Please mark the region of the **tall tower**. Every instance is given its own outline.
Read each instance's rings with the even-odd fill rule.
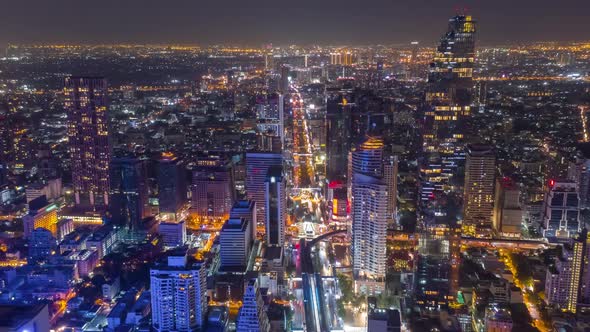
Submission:
[[[442,36],[429,70],[428,79],[428,85],[426,90],[422,132],[424,157],[421,167],[421,200],[423,206],[428,206],[432,200],[444,200],[444,196],[453,188],[450,179],[455,175],[465,159],[464,150],[464,139],[468,129],[466,120],[470,118],[473,95],[473,70],[475,58],[475,23],[470,16],[458,15],[449,20],[447,32]],[[447,215],[449,212],[445,204],[434,204],[439,211],[429,214]]]
[[[108,92],[106,79],[97,77],[72,77],[65,78],[64,93],[65,99],[64,103],[68,118],[68,132],[69,148],[71,156],[72,178],[76,205],[95,206],[107,206],[109,202],[109,166],[111,155],[111,150],[109,140],[108,103]]]
[[[476,237],[490,238],[492,234],[492,219],[494,203],[495,161],[495,156],[492,147],[485,145],[469,145],[467,149],[467,156],[465,176],[464,195],[464,209],[463,234]]]
[[[580,288],[584,289],[584,284],[587,278],[584,274],[589,272],[584,270],[587,266],[585,262],[587,258],[584,258],[587,252],[585,234],[579,238],[575,240],[570,244],[565,244],[560,256],[556,257],[553,267],[547,268],[545,288],[546,296],[546,301],[549,305],[553,305],[565,311],[576,313],[578,302],[578,298],[580,295],[584,296],[583,290],[581,293]]]
[[[365,293],[373,293],[382,291],[386,270],[386,248],[388,197],[387,185],[383,178],[383,142],[380,138],[371,137],[351,151],[351,161],[349,167],[352,179],[351,190],[351,211],[352,215],[351,248],[356,289]]]
[[[282,247],[284,243],[286,223],[286,181],[283,175],[283,170],[282,166],[273,166],[268,169],[267,176],[265,182],[265,208],[266,212],[265,225],[266,239],[267,245]]]
[[[204,264],[188,264],[186,252],[184,254],[170,255],[166,266],[160,266],[150,270],[151,295],[152,325],[155,330],[160,332],[169,331],[192,331],[204,325],[207,311],[206,278],[207,271]]]
[[[347,160],[351,145],[351,121],[352,104],[348,101],[347,96],[339,93],[328,97],[326,113],[326,173],[327,177],[330,181],[344,178],[347,167]]]
[[[114,222],[125,223],[133,229],[137,229],[141,224],[142,219],[148,216],[148,209],[147,174],[146,164],[144,160],[133,158],[115,158],[111,163],[111,175],[110,179],[111,183],[111,190],[110,209]]]
[[[390,156],[385,158],[383,166],[383,174],[384,180],[387,186],[388,196],[388,205],[387,212],[389,223],[391,224],[395,223],[395,216],[397,208],[397,188],[398,180],[397,182],[398,170],[398,160],[397,156]]]
[[[246,190],[248,200],[256,202],[256,222],[266,225],[265,189],[265,182],[268,170],[271,166],[282,166],[283,158],[281,154],[275,153],[252,152],[246,154]],[[256,224],[252,226],[256,228]]]
[[[430,67],[426,97],[427,109],[425,113],[424,150],[428,152],[438,152],[445,155],[451,155],[462,152],[464,135],[464,120],[470,116],[473,93],[473,72],[475,57],[475,23],[470,16],[459,15],[450,19],[447,32],[442,37]]]

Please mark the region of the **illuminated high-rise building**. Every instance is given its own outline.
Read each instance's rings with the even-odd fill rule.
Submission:
[[[249,280],[244,295],[242,308],[241,306],[237,319],[237,331],[252,332],[270,332],[270,325],[268,317],[264,307],[264,302],[261,295],[257,279],[255,278]]]
[[[426,97],[427,108],[425,113],[423,138],[425,152],[438,152],[444,155],[452,155],[463,151],[463,140],[465,133],[464,120],[470,116],[473,93],[473,70],[475,58],[475,23],[470,16],[459,15],[450,19],[447,32],[442,37],[430,67]]]
[[[575,161],[570,164],[568,170],[568,178],[577,184],[580,200],[580,208],[585,209],[590,208],[590,144],[586,143],[583,143],[578,145],[578,155]]]
[[[387,186],[388,196],[388,204],[387,213],[390,225],[395,222],[395,216],[397,208],[397,186],[398,182],[397,178],[398,174],[398,160],[397,156],[389,156],[384,158],[383,171],[383,177],[385,182]]]
[[[239,271],[243,271],[247,265],[250,253],[252,242],[251,234],[252,236],[251,226],[247,220],[243,218],[231,218],[226,221],[221,230],[219,236],[220,250],[219,248],[220,262],[222,268],[238,269]]]
[[[68,138],[71,157],[72,177],[76,205],[97,206],[107,206],[109,201],[110,184],[109,177],[109,166],[111,154],[109,139],[108,100],[108,91],[106,79],[97,77],[76,77],[72,76],[65,79],[64,93],[65,99],[64,103],[68,118]]]
[[[171,331],[194,331],[205,324],[207,309],[207,289],[206,280],[207,270],[204,263],[188,263],[186,253],[168,256],[167,264],[154,267],[150,270],[152,327],[158,332]]]
[[[266,212],[265,224],[266,242],[268,246],[275,246],[282,247],[284,244],[286,225],[286,201],[287,197],[286,190],[286,179],[283,174],[283,170],[282,166],[273,166],[268,169],[265,184],[265,214]]]
[[[468,129],[466,120],[470,117],[473,97],[473,70],[475,58],[475,23],[470,16],[459,15],[450,19],[447,32],[443,36],[441,40],[429,69],[428,84],[426,91],[422,131],[424,158],[421,167],[421,180],[420,197],[423,206],[428,206],[431,201],[444,200],[444,196],[451,192],[456,192],[458,181],[450,181],[464,162],[464,138]],[[433,215],[446,218],[448,223],[454,218],[448,214],[450,210],[443,204],[433,204],[438,211],[429,211]]]
[[[338,52],[334,52],[330,54],[330,64],[335,65],[340,65],[349,66],[353,64],[354,62],[354,54],[350,51],[344,49]]]
[[[464,235],[489,238],[492,234],[492,219],[494,203],[495,163],[495,155],[492,147],[485,145],[474,145],[468,145],[467,152],[467,157],[465,174],[464,197],[464,209],[463,232]]]
[[[251,152],[246,154],[246,190],[248,200],[256,202],[256,221],[260,224],[266,225],[265,185],[268,169],[273,166],[282,166],[283,158],[281,154],[277,153]]]
[[[352,225],[350,234],[351,238],[351,249],[356,291],[366,293],[375,293],[383,290],[383,284],[386,272],[386,244],[388,216],[388,187],[383,178],[383,140],[373,137],[368,137],[364,142],[360,144],[351,151],[349,167],[352,179],[350,188],[351,194],[351,202]]]
[[[545,299],[547,303],[565,311],[575,313],[578,305],[578,299],[580,295],[584,296],[584,293],[580,291],[587,277],[584,274],[584,270],[587,251],[585,233],[583,236],[567,244],[564,244],[560,255],[556,256],[553,266],[547,267],[545,286]]]
[[[233,201],[231,174],[230,168],[218,159],[202,160],[202,163],[193,169],[193,179],[191,211],[196,214],[199,219],[210,221],[219,222],[225,221],[228,217]]]
[[[48,203],[44,195],[33,200],[29,204],[29,213],[23,217],[24,232],[24,237],[26,238],[30,237],[31,233],[38,228],[43,228],[51,232],[51,233],[55,238],[58,233],[57,227],[58,221],[58,207],[56,203]]]

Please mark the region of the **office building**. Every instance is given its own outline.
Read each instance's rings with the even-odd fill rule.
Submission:
[[[425,152],[437,152],[447,155],[451,155],[462,152],[465,126],[464,121],[470,116],[473,93],[473,71],[475,59],[475,23],[470,16],[460,15],[450,18],[447,32],[442,37],[430,67],[426,97],[427,109],[425,113],[425,124],[423,137]]]
[[[581,144],[578,152],[580,155],[576,158],[575,162],[570,163],[568,170],[568,178],[576,183],[578,189],[580,200],[580,208],[583,209],[590,208],[590,144]]]
[[[464,199],[464,218],[462,227],[463,235],[485,238],[490,238],[492,234],[492,219],[494,204],[495,162],[495,156],[492,147],[485,145],[469,145],[467,148],[467,158],[465,172]]]
[[[193,181],[192,190],[191,211],[199,221],[203,221],[222,222],[228,218],[233,201],[233,192],[230,167],[217,159],[211,159],[209,164],[200,165],[193,169]]]
[[[236,201],[230,211],[230,219],[242,218],[248,222],[248,227],[251,232],[250,238],[252,242],[256,240],[257,236],[257,232],[256,225],[257,227],[256,210],[256,202],[252,201],[244,200]]]
[[[254,152],[246,154],[246,190],[248,200],[256,202],[256,221],[262,225],[266,225],[265,185],[268,169],[273,166],[282,166],[283,158],[281,154],[275,153]]]
[[[134,158],[117,158],[112,160],[111,165],[111,174],[110,178],[111,182],[111,190],[110,209],[113,221],[118,224],[127,225],[130,229],[138,230],[143,219],[149,216],[147,177],[146,161]]]
[[[50,231],[44,228],[37,228],[31,232],[29,239],[29,246],[28,263],[47,260],[52,254],[56,247],[57,243],[55,238]]]
[[[424,155],[421,162],[420,201],[424,215],[437,217],[429,218],[428,222],[445,223],[454,223],[454,207],[449,204],[448,193],[458,191],[458,186],[450,179],[457,175],[465,162],[464,141],[469,126],[467,122],[471,115],[473,88],[473,71],[475,60],[475,23],[471,16],[457,15],[449,20],[447,31],[442,37],[429,68],[428,81],[425,97],[425,105],[423,109],[422,134]]]
[[[166,152],[162,154],[162,158],[158,162],[158,197],[160,217],[164,220],[176,221],[181,219],[182,210],[187,202],[186,170],[183,163],[174,154]]]
[[[268,317],[264,307],[264,303],[260,293],[257,279],[254,278],[249,281],[244,294],[243,304],[239,312],[237,319],[237,331],[244,332],[270,332],[270,325]]]
[[[542,220],[544,228],[544,236],[549,239],[560,238],[568,238],[576,236],[581,231],[579,204],[579,197],[576,184],[570,181],[556,180],[550,180],[549,185],[542,208]]]
[[[379,292],[386,274],[386,245],[388,196],[387,185],[382,176],[383,172],[383,140],[373,137],[368,137],[364,142],[351,151],[350,171],[352,179],[351,190],[351,202],[352,225],[350,235],[352,239],[351,244],[351,250],[354,276],[357,283],[357,291],[373,290],[366,293]]]
[[[180,222],[160,222],[158,229],[159,234],[161,235],[164,246],[169,247],[175,247],[182,246],[186,243],[187,239],[187,230],[185,220]]]
[[[584,289],[583,284],[587,277],[584,273],[588,274],[588,271],[584,271],[584,267],[587,267],[587,258],[586,237],[584,236],[571,242],[571,244],[564,244],[560,255],[555,258],[554,264],[547,268],[545,286],[545,300],[548,304],[565,311],[576,313],[580,292],[580,288]]]
[[[390,156],[385,158],[383,166],[383,179],[387,186],[388,196],[387,215],[389,224],[394,224],[396,221],[397,203],[398,165],[398,160],[397,156]]]
[[[251,234],[252,236],[251,226],[247,220],[243,218],[229,218],[222,228],[219,237],[219,250],[221,265],[221,269],[245,271],[249,257],[252,243]]]
[[[111,151],[109,140],[108,97],[107,81],[103,78],[93,77],[67,77],[65,81],[64,92],[65,100],[64,104],[68,119],[68,139],[71,156],[72,180],[74,188],[74,196],[76,205],[91,206],[108,206],[110,189],[109,170]]]
[[[273,166],[268,168],[265,184],[265,214],[266,212],[265,224],[266,244],[269,246],[276,246],[280,247],[284,246],[286,225],[286,205],[287,201],[286,186],[286,180],[283,174],[283,170],[282,166]]]
[[[191,264],[187,263],[186,251],[169,257],[166,265],[150,269],[152,326],[157,332],[172,331],[193,331],[203,326],[206,320],[207,306],[206,269],[204,264],[197,263]]]
[[[518,238],[521,234],[521,228],[523,216],[523,212],[520,206],[520,192],[518,187],[514,181],[507,177],[504,177],[496,179],[494,204],[493,221],[494,231],[499,235],[503,237]]]
[[[28,238],[35,229],[39,228],[43,228],[51,232],[51,233],[55,238],[57,235],[57,226],[58,222],[57,205],[56,203],[47,203],[45,196],[42,196],[29,203],[29,213],[23,217],[24,233],[24,237]]]
[[[326,108],[326,176],[330,181],[338,179],[343,179],[347,173],[348,156],[351,146],[351,139],[352,135],[351,128],[351,114],[353,104],[349,103],[347,95],[340,93],[335,93],[328,96]]]

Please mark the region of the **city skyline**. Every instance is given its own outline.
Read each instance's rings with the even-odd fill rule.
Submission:
[[[446,16],[447,0],[434,4],[419,0],[391,14],[399,4],[373,0],[367,2],[275,3],[210,3],[195,5],[174,0],[164,9],[158,2],[129,0],[115,7],[113,0],[81,5],[69,0],[55,0],[59,13],[33,0],[24,0],[31,14],[45,8],[48,21],[32,22],[30,27],[47,24],[37,36],[56,36],[54,29],[66,24],[70,36],[111,38],[109,45],[13,44],[0,58],[0,314],[0,330],[20,331],[185,332],[488,332],[584,330],[590,322],[590,55],[590,42],[538,43],[500,47],[481,47],[479,34],[489,28],[522,30],[504,34],[516,38],[531,34],[577,36],[587,23],[567,17],[581,30],[574,33],[557,17],[573,5],[566,0],[550,17],[543,0],[499,14],[505,0]],[[437,32],[438,43],[406,42],[400,46],[304,46],[298,45],[210,46],[114,44],[114,39],[131,32],[153,41],[169,33],[181,38],[194,31],[193,21],[178,19],[191,16],[212,39],[259,38],[291,31],[290,38],[325,38],[333,43],[362,36],[365,43],[391,33],[390,25],[406,24],[399,32],[404,37]],[[159,15],[150,21],[157,34],[139,24],[157,10]],[[352,33],[368,14],[374,19]],[[325,29],[316,29],[312,18],[319,18]],[[223,34],[241,28],[240,33],[227,37]]]
[[[584,19],[584,12],[590,11],[590,3],[580,0],[571,0],[558,3],[547,1],[520,0],[518,6],[508,0],[461,3],[447,0],[430,3],[423,1],[406,2],[374,0],[361,3],[351,1],[337,2],[332,0],[315,3],[307,0],[294,3],[280,4],[265,0],[246,2],[231,0],[215,3],[201,3],[179,0],[168,2],[130,0],[122,4],[113,0],[102,1],[98,4],[84,4],[69,0],[61,0],[52,3],[36,0],[10,1],[0,15],[0,26],[4,32],[0,40],[0,47],[12,43],[61,43],[84,44],[120,43],[205,44],[224,44],[259,45],[268,43],[279,44],[402,44],[417,40],[424,45],[434,45],[440,36],[429,22],[439,22],[455,13],[465,13],[475,16],[481,27],[477,43],[490,45],[536,41],[582,41],[590,37],[584,32],[590,30],[590,22]],[[108,24],[104,23],[104,17],[109,17]]]

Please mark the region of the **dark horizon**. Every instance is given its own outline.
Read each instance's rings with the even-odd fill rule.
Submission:
[[[578,0],[566,0],[558,3],[547,0],[519,0],[517,8],[510,0],[484,1],[472,1],[462,4],[450,0],[430,1],[426,0],[404,1],[369,0],[361,2],[350,0],[325,0],[318,2],[307,0],[291,3],[280,3],[268,0],[245,1],[231,0],[204,3],[187,0],[158,1],[152,0],[126,0],[122,4],[115,0],[104,0],[98,3],[89,3],[71,0],[44,1],[40,0],[24,0],[8,2],[0,14],[0,26],[3,32],[0,38],[0,45],[15,44],[109,44],[126,43],[133,44],[246,45],[253,46],[268,43],[276,44],[345,45],[405,44],[415,40],[425,46],[434,45],[446,28],[448,18],[464,10],[478,22],[478,45],[502,45],[550,41],[589,41],[590,21],[587,14],[590,10],[590,1]]]

